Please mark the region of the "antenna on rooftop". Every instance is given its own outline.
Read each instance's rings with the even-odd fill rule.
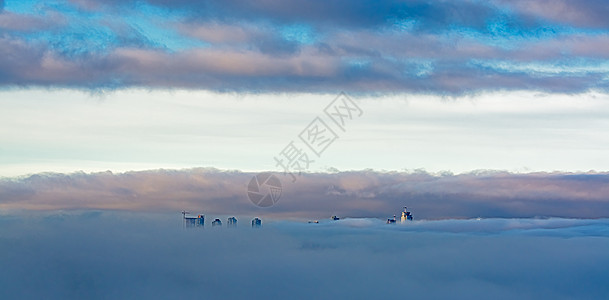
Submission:
[[[183,228],[187,227],[186,226],[186,220],[185,215],[190,213],[184,210],[181,212],[183,216]]]

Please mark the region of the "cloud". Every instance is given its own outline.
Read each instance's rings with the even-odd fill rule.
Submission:
[[[55,210],[60,209],[103,209],[137,211],[180,211],[184,209],[216,213],[257,214],[268,216],[308,219],[324,218],[333,214],[355,217],[388,217],[399,212],[403,205],[412,207],[416,218],[427,219],[493,217],[511,218],[543,216],[547,217],[598,218],[609,216],[606,197],[609,175],[602,173],[541,173],[519,174],[497,172],[435,175],[423,172],[413,173],[358,171],[329,174],[323,173],[305,174],[292,183],[289,177],[283,177],[283,190],[280,203],[264,210],[251,203],[246,197],[247,184],[254,174],[235,171],[230,172],[211,169],[192,169],[178,171],[166,170],[131,172],[116,174],[110,173],[39,174],[26,177],[1,180],[0,186],[0,208],[7,209]]]
[[[363,28],[384,25],[390,21],[405,19],[413,19],[421,23],[424,28],[443,28],[450,24],[475,27],[484,26],[484,19],[494,13],[492,8],[482,3],[475,3],[468,1],[446,2],[408,1],[385,1],[381,3],[366,0],[362,1],[356,1],[334,0],[322,2],[313,2],[300,0],[278,1],[255,1],[244,3],[237,1],[178,1],[150,0],[149,4],[174,10],[184,10],[194,17],[206,20],[220,20],[224,21],[243,20],[257,21],[264,20],[279,23],[292,23],[297,22],[310,23],[322,26],[337,26],[351,28]],[[113,5],[132,6],[132,1],[111,1]]]
[[[66,21],[61,14],[53,13],[50,14],[44,18],[36,16],[27,15],[8,12],[3,12],[0,8],[0,28],[4,30],[21,32],[19,31],[33,32],[52,29],[55,28],[60,28],[66,25]]]
[[[279,49],[264,42],[259,44],[263,52],[247,50],[195,49],[172,54],[161,50],[134,48],[117,48],[105,55],[74,59],[66,57],[42,45],[35,48],[20,39],[5,38],[0,51],[5,54],[1,60],[4,66],[0,82],[5,85],[51,85],[94,88],[100,87],[144,86],[166,88],[212,89],[222,91],[287,92],[291,91],[328,92],[342,89],[355,93],[382,92],[416,92],[457,94],[491,89],[514,90],[525,89],[567,93],[583,92],[587,90],[604,90],[606,77],[603,69],[593,68],[589,70],[579,67],[579,73],[552,73],[538,72],[534,69],[516,71],[494,67],[492,62],[490,67],[456,61],[451,62],[444,59],[422,64],[412,61],[397,62],[384,58],[363,58],[359,55],[349,59],[323,52],[317,47],[303,47],[295,54],[293,48]],[[287,54],[280,56],[271,56],[265,52]],[[353,48],[342,47],[352,52]],[[579,46],[580,51],[587,51]]]
[[[521,0],[513,1],[504,1],[502,0],[498,2],[512,8],[521,14],[536,18],[542,18],[552,22],[570,25],[578,27],[591,28],[606,29],[609,24],[605,16],[609,13],[609,8],[605,2],[600,0],[566,1],[568,0],[550,1],[546,0],[526,1]]]
[[[546,10],[528,10],[529,7],[546,7],[543,1],[518,2],[513,4],[461,1],[457,2],[391,1],[380,4],[370,1],[330,1],[312,3],[298,0],[279,2],[257,1],[236,5],[231,1],[192,1],[104,2],[80,0],[54,6],[42,5],[30,11],[13,12],[10,6],[0,14],[0,27],[4,32],[1,52],[9,54],[2,56],[0,84],[6,86],[55,86],[93,89],[130,87],[181,88],[249,92],[308,92],[321,93],[345,90],[354,93],[390,93],[401,92],[451,94],[503,90],[538,90],[557,93],[575,93],[593,90],[606,91],[607,66],[598,63],[606,58],[607,32],[590,32],[582,20],[599,4],[591,0],[575,5],[561,2]],[[574,6],[575,16],[569,26],[553,21],[563,14],[562,6]],[[544,66],[557,66],[560,72],[546,72]]]
[[[255,231],[247,226],[248,218],[238,216],[240,226],[230,230],[226,228],[182,229],[179,214],[155,214],[83,211],[12,214],[0,215],[0,263],[4,266],[0,271],[0,283],[5,297],[22,299],[109,298],[172,298],[176,297],[229,298],[283,298],[304,299],[328,297],[369,298],[405,296],[430,299],[491,297],[495,299],[537,299],[547,297],[555,299],[602,298],[609,292],[605,283],[608,245],[607,220],[578,220],[566,219],[532,220],[528,219],[419,221],[410,224],[390,226],[373,219],[352,219],[316,224],[263,220],[263,228]]]

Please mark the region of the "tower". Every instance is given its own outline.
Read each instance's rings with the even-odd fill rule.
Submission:
[[[413,217],[410,211],[408,211],[406,206],[405,206],[401,216],[401,223],[403,223],[407,221],[412,221],[413,219]]]

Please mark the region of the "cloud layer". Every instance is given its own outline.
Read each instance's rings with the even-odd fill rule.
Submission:
[[[86,212],[0,215],[0,285],[4,296],[13,299],[67,299],[147,298],[158,299],[182,297],[246,299],[280,298],[303,299],[334,297],[339,298],[381,298],[406,297],[432,299],[466,299],[490,297],[494,299],[571,299],[576,298],[605,299],[609,293],[606,283],[609,243],[606,219],[593,221],[565,219],[535,220],[515,219],[420,221],[405,225],[389,226],[378,220],[358,219],[316,224],[264,221],[263,229],[253,230],[243,223],[235,229],[213,228],[182,230],[179,213],[168,215],[84,211]],[[493,228],[480,233],[481,228]]]
[[[247,3],[228,1],[112,1],[78,0],[6,5],[0,14],[0,84],[4,86],[40,85],[99,89],[105,88],[139,86],[157,88],[179,87],[184,88],[241,91],[334,92],[341,89],[352,93],[415,92],[447,94],[494,90],[541,90],[550,92],[569,93],[591,90],[606,90],[609,67],[606,62],[609,45],[609,33],[604,16],[607,8],[601,1],[469,1],[384,1],[381,5],[375,1],[253,1]]]
[[[326,218],[333,214],[341,216],[386,218],[399,213],[404,205],[411,207],[417,219],[471,218],[480,217],[539,217],[600,218],[609,216],[607,201],[609,175],[605,173],[543,173],[515,174],[504,172],[482,172],[457,175],[420,172],[410,173],[362,171],[344,172],[332,174],[325,173],[303,174],[293,184],[290,177],[277,174],[283,182],[283,190],[280,202],[269,208],[258,208],[247,199],[247,184],[254,174],[235,171],[228,172],[211,169],[192,169],[179,171],[165,170],[147,171],[116,174],[109,172],[100,173],[42,174],[0,181],[0,208],[14,210],[102,209],[135,211],[176,212],[186,209],[197,213],[260,215],[266,217],[308,219]]]

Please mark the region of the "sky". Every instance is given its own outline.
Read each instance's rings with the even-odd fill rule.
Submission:
[[[491,216],[519,217],[555,216],[606,217],[605,210],[584,206],[589,201],[605,202],[595,191],[603,191],[609,165],[608,78],[609,29],[605,16],[609,8],[603,1],[338,1],[160,1],[114,1],[74,0],[70,1],[0,1],[0,168],[2,209],[166,209],[150,191],[157,189],[144,179],[153,176],[164,182],[179,182],[177,178],[201,176],[213,182],[219,173],[226,177],[226,197],[239,203],[249,201],[239,192],[255,172],[272,171],[284,176],[286,152],[299,153],[298,165],[291,165],[282,182],[293,202],[310,183],[320,187],[307,197],[324,200],[330,190],[352,191],[356,195],[378,195],[391,184],[410,185],[410,179],[423,174],[433,181],[457,180],[454,190],[434,189],[421,193],[410,186],[387,197],[423,202],[461,193],[460,186],[468,187],[467,195],[500,194],[499,198],[529,202],[541,195],[576,206],[569,214],[546,205],[497,209],[494,201],[467,212],[455,207],[468,202],[461,194],[452,209],[425,214],[431,218]],[[381,208],[363,204],[347,209],[336,198],[328,205],[338,211],[361,216],[392,212],[385,204]],[[82,200],[55,199],[55,192],[67,190],[60,178],[82,193]],[[204,189],[204,182],[196,182],[174,198],[177,203],[196,203],[189,191]],[[502,184],[484,187],[483,192],[469,186],[472,175],[478,183],[490,178]],[[328,135],[312,147],[311,130],[323,125]],[[541,177],[543,183],[519,183],[517,190],[500,192],[520,179]],[[322,213],[308,207],[299,207],[292,217]],[[350,182],[352,173],[373,183]],[[171,196],[170,186],[156,194]],[[107,194],[107,198],[94,196],[99,188]],[[93,185],[109,178],[103,189]],[[201,206],[212,198],[200,195]],[[125,201],[129,197],[140,197],[136,202]],[[137,179],[125,186],[126,177]],[[582,184],[591,192],[579,192]],[[353,196],[366,204],[364,196]]]
[[[600,0],[385,0],[280,0],[188,0],[0,0],[0,288],[3,296],[16,299],[164,299],[180,297],[246,299],[376,298],[608,299],[609,197],[609,4]],[[183,228],[181,212],[206,216],[205,228]],[[414,214],[414,221],[390,225],[385,222],[406,207]],[[210,227],[212,219],[238,218],[238,228]],[[252,198],[270,192],[272,205],[262,206]],[[248,227],[254,217],[262,218],[262,229]],[[268,177],[272,185],[256,185]]]

